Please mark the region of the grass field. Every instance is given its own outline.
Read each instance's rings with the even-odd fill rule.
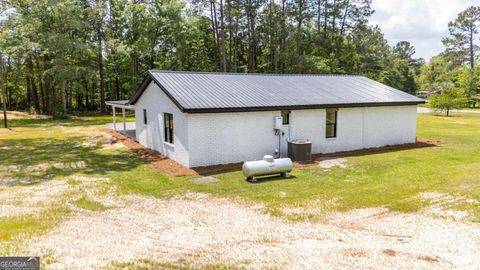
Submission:
[[[430,205],[432,201],[419,195],[423,193],[440,193],[462,198],[447,206],[455,210],[468,212],[470,220],[480,222],[480,206],[472,201],[480,201],[480,115],[468,114],[452,117],[425,115],[418,115],[418,137],[440,140],[448,142],[440,146],[348,157],[345,168],[335,167],[329,170],[314,166],[293,170],[291,179],[274,178],[255,184],[245,182],[240,171],[216,174],[221,181],[207,184],[194,184],[191,177],[168,177],[143,162],[125,148],[106,148],[96,135],[106,122],[112,121],[110,117],[89,117],[67,120],[49,120],[15,119],[10,122],[12,130],[0,130],[0,192],[10,193],[51,181],[66,180],[67,186],[81,188],[58,193],[54,200],[41,202],[44,208],[38,212],[12,216],[0,214],[0,248],[5,254],[14,249],[13,241],[44,233],[70,215],[69,206],[95,211],[105,211],[110,208],[95,199],[95,194],[105,193],[114,185],[114,194],[139,194],[160,197],[168,197],[193,191],[209,193],[215,196],[264,204],[267,212],[293,220],[316,219],[315,214],[290,214],[283,210],[290,208],[320,209],[321,212],[382,206],[394,210],[406,212],[417,211]],[[78,177],[106,178],[111,180],[97,183],[85,188]],[[28,196],[10,204],[17,206],[28,204]]]
[[[334,168],[328,171],[323,170],[317,166],[313,166],[295,170],[291,180],[276,179],[255,184],[245,182],[240,171],[214,175],[223,181],[206,185],[196,185],[191,183],[188,178],[170,178],[160,175],[155,171],[143,166],[136,167],[129,171],[117,173],[114,178],[123,192],[134,192],[157,196],[171,195],[190,190],[211,193],[220,196],[239,197],[267,204],[273,213],[284,206],[305,207],[324,207],[330,210],[346,210],[354,208],[385,206],[393,210],[408,211],[416,211],[428,205],[429,201],[417,197],[420,192],[438,192],[480,200],[480,181],[478,177],[480,170],[480,116],[467,114],[461,116],[445,117],[426,115],[418,115],[418,137],[431,138],[448,142],[440,147],[430,147],[352,157],[347,158],[347,168]],[[468,208],[475,213],[473,219],[480,222],[480,209],[469,204],[460,203],[454,206],[459,209]]]
[[[480,109],[480,107],[466,107],[461,109],[462,110],[466,110],[479,111]],[[428,103],[424,103],[426,104],[420,104],[417,106],[421,107],[426,108],[431,108],[430,104]]]

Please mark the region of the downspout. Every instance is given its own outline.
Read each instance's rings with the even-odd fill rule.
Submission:
[[[280,130],[282,129],[278,130],[278,138],[279,136],[278,144],[279,154],[278,152],[278,157],[281,158],[281,153],[282,149],[281,148],[281,144],[282,130]]]

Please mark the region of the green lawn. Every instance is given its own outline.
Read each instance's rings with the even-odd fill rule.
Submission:
[[[136,167],[131,170],[116,173],[114,179],[124,192],[133,192],[158,196],[172,195],[190,190],[209,193],[221,196],[246,199],[266,204],[274,214],[284,206],[315,207],[343,210],[368,207],[384,206],[393,210],[408,211],[415,211],[427,205],[428,201],[419,200],[417,196],[420,192],[441,192],[480,200],[480,116],[467,114],[461,116],[447,117],[424,115],[418,115],[418,137],[429,138],[447,141],[447,144],[437,147],[430,147],[352,157],[348,157],[348,165],[347,169],[335,168],[327,172],[316,166],[293,170],[291,180],[276,178],[256,184],[245,182],[240,171],[214,175],[222,180],[216,183],[199,185],[193,183],[187,178],[168,178],[145,166]],[[479,220],[480,212],[478,207],[472,206],[475,213],[475,219]],[[458,205],[457,207],[470,207],[470,205]]]
[[[336,168],[326,171],[316,166],[293,170],[291,179],[272,178],[255,184],[245,182],[240,171],[231,172],[214,175],[221,182],[206,184],[194,184],[191,177],[168,177],[144,163],[126,149],[104,149],[100,147],[87,147],[80,144],[99,130],[111,117],[90,117],[71,120],[31,120],[27,119],[11,120],[13,130],[0,130],[0,179],[14,179],[8,185],[0,186],[0,190],[19,188],[28,185],[36,185],[41,182],[59,180],[75,175],[110,178],[111,182],[102,185],[116,185],[119,194],[132,193],[150,195],[158,197],[171,196],[192,191],[209,193],[215,196],[227,197],[237,200],[262,203],[271,214],[283,216],[282,209],[286,207],[320,208],[327,211],[381,206],[400,211],[416,211],[430,203],[417,197],[420,192],[438,192],[480,200],[480,114],[468,114],[452,117],[435,116],[422,114],[418,116],[418,137],[448,141],[446,145],[351,157],[347,158],[347,168]],[[70,203],[84,209],[99,211],[109,210],[105,206],[80,194],[65,194],[61,202],[51,206],[51,211],[43,212],[38,215],[28,215],[12,217],[0,217],[0,241],[12,239],[13,235],[30,235],[42,233],[69,214],[65,206]],[[45,171],[31,172],[28,168],[44,163],[76,164],[81,161],[87,166],[69,166],[61,168],[52,167]],[[466,203],[454,205],[456,209],[472,211],[474,221],[480,221],[480,205]],[[294,215],[286,217],[294,220],[315,217]],[[76,181],[68,180],[69,185],[79,185]]]

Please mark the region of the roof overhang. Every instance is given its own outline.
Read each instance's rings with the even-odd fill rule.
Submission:
[[[183,112],[190,113],[213,113],[236,112],[244,112],[267,111],[292,110],[318,109],[339,108],[369,107],[399,106],[407,106],[409,105],[414,106],[420,104],[424,104],[426,101],[420,101],[418,102],[402,102],[368,103],[355,103],[333,104],[319,104],[307,105],[285,106],[246,107],[234,108],[192,108],[184,109]]]
[[[144,79],[141,83],[137,88],[132,96],[129,101],[129,103],[133,105],[136,103],[143,93],[152,80],[152,76],[149,71],[147,75],[146,75]]]
[[[119,108],[132,110],[135,109],[135,106],[130,104],[129,101],[130,100],[117,100],[115,101],[105,101],[105,103],[107,106],[111,106],[115,108]]]
[[[187,110],[169,93],[154,77],[151,73],[151,71],[148,71],[148,73],[142,82],[137,88],[133,95],[129,100],[129,104],[133,105],[137,104],[136,103],[139,99],[148,86],[152,81],[162,90],[179,109],[183,112],[187,112]]]

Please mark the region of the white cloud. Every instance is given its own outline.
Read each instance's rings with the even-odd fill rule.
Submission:
[[[443,51],[442,38],[448,36],[448,23],[456,18],[458,13],[473,5],[479,5],[478,0],[373,0],[373,8],[375,11],[370,20],[371,25],[379,25],[390,44],[393,45],[402,40],[410,41],[416,50],[416,57],[422,57],[427,60],[433,56]]]

